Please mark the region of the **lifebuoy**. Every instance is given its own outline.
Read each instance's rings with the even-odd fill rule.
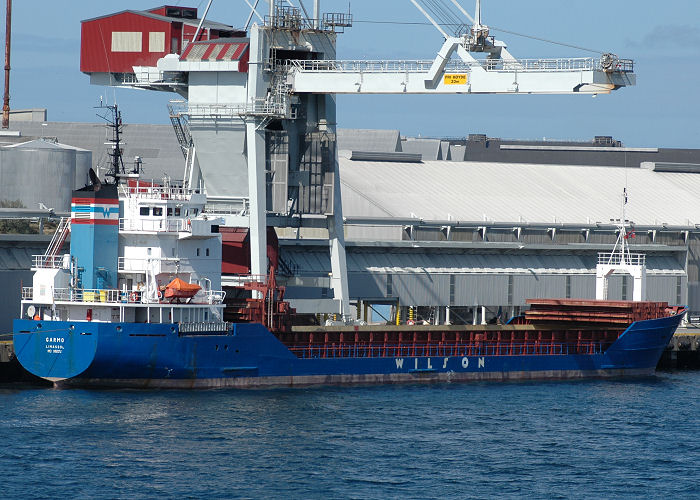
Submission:
[[[407,325],[413,325],[415,324],[414,320],[408,320],[407,323]]]
[[[131,292],[129,295],[129,302],[137,302],[137,296],[136,292]]]

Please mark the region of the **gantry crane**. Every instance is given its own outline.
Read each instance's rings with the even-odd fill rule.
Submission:
[[[251,9],[245,28],[248,37],[203,39],[199,37],[211,0],[195,34],[186,47],[158,59],[154,66],[133,65],[133,73],[90,75],[95,83],[177,92],[186,99],[169,111],[187,157],[185,182],[192,186],[202,185],[207,192],[209,210],[226,219],[228,226],[249,227],[252,275],[267,275],[267,226],[301,229],[309,227],[327,230],[331,260],[333,299],[318,299],[307,304],[308,311],[350,314],[336,137],[335,94],[599,94],[635,84],[634,62],[608,53],[598,58],[551,59],[517,59],[510,54],[505,43],[494,38],[482,20],[480,0],[476,2],[475,16],[471,16],[456,0],[438,0],[451,5],[459,17],[448,34],[448,23],[440,22],[433,1],[410,0],[445,40],[433,61],[340,61],[336,59],[336,36],[353,25],[350,13],[321,13],[321,0],[314,0],[313,15],[308,14],[302,0],[296,8],[290,0],[268,0],[269,9],[264,16],[258,10],[259,0],[244,0]],[[296,303],[297,310],[305,311],[304,304]],[[250,24],[255,15],[260,23]]]

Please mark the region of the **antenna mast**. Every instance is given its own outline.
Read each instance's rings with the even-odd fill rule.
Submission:
[[[97,114],[107,122],[107,127],[112,130],[112,138],[107,140],[106,144],[111,147],[107,154],[111,157],[110,165],[110,169],[106,176],[111,177],[116,181],[125,171],[123,162],[121,146],[122,124],[121,112],[118,109],[116,102],[114,105],[100,106],[100,108],[106,108],[111,114],[111,116]]]
[[[11,20],[12,0],[7,0],[6,19],[6,36],[5,59],[5,76],[4,99],[2,125],[2,129],[8,129],[9,125],[10,105],[9,107],[10,96],[9,92],[10,80],[10,65],[11,43]]]

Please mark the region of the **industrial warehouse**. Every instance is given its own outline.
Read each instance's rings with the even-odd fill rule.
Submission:
[[[700,188],[700,150],[629,148],[611,137],[599,137],[587,142],[519,141],[490,138],[475,134],[458,139],[403,138],[398,130],[338,130],[342,208],[345,230],[349,295],[356,318],[373,321],[409,320],[460,324],[504,320],[524,309],[526,298],[596,298],[596,268],[600,252],[609,252],[615,243],[624,202],[623,191],[627,193],[628,244],[633,251],[646,254],[646,299],[689,305],[691,321],[700,310],[698,283],[700,211],[696,198]],[[47,122],[46,111],[39,111],[33,121],[13,120],[0,151],[0,176],[4,200],[21,200],[25,210],[4,209],[5,213],[45,219],[69,212],[71,190],[86,183],[88,167],[105,167],[103,124]],[[280,252],[279,280],[286,285],[286,299],[300,312],[333,311],[327,229],[303,227],[278,229]],[[184,161],[172,127],[163,125],[125,125],[124,158],[140,158],[147,176],[161,182],[182,178]],[[20,280],[30,281],[31,255],[44,253],[49,236],[4,235],[2,253],[3,273],[20,288]],[[610,277],[609,299],[632,299],[633,277],[616,273]],[[224,235],[224,246],[247,245],[246,237]],[[17,311],[9,300],[3,319],[7,326]]]

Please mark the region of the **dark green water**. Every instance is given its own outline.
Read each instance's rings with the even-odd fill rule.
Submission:
[[[104,391],[60,390],[0,386],[0,494],[5,498],[569,498],[699,498],[700,372],[676,372],[642,380],[413,386],[260,391]]]

